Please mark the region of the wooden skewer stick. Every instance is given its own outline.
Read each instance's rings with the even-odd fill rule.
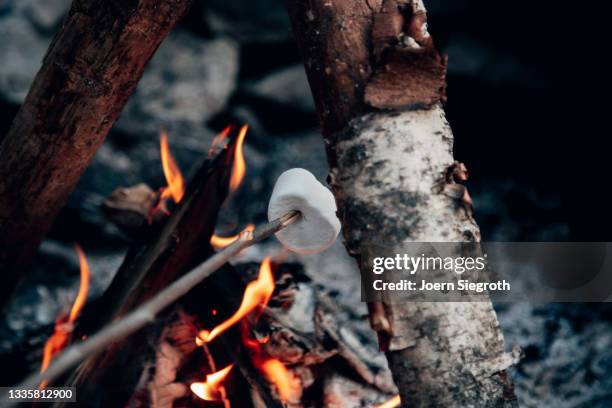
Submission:
[[[35,389],[43,381],[51,382],[90,355],[100,351],[110,344],[128,336],[148,324],[153,322],[157,314],[180,298],[243,250],[285,228],[301,218],[300,212],[292,211],[266,224],[254,231],[243,231],[237,240],[180,278],[175,281],[144,304],[117,321],[111,323],[97,333],[86,340],[72,345],[59,354],[45,372],[31,375],[16,387],[27,389]]]

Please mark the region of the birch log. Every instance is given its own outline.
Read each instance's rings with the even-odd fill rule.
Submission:
[[[437,53],[427,29],[425,9],[420,0],[307,0],[287,0],[296,39],[301,49],[326,142],[330,168],[329,181],[337,201],[347,251],[360,262],[372,242],[399,249],[404,242],[452,242],[481,240],[479,229],[471,215],[471,202],[465,187],[457,182],[467,178],[466,168],[453,159],[453,136],[444,114],[446,60]],[[515,407],[517,403],[505,371],[516,357],[504,352],[503,338],[492,304],[486,302],[370,303],[370,320],[384,349],[404,407]]]
[[[2,274],[2,286],[0,290],[0,306],[6,302],[41,241],[124,106],[139,80],[147,63],[161,42],[189,8],[192,0],[74,0],[66,19],[50,46],[28,94],[10,129],[0,143],[0,270]]]

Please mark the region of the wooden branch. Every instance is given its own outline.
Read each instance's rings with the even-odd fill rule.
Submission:
[[[150,223],[143,222],[122,264],[109,287],[99,300],[85,310],[77,328],[81,334],[88,334],[96,331],[113,319],[132,310],[190,269],[212,255],[212,250],[209,244],[210,238],[214,231],[218,212],[227,195],[227,190],[234,156],[235,140],[232,140],[226,148],[210,159],[205,160],[189,182],[183,199],[173,210],[169,218],[162,216],[161,220]]]
[[[44,373],[32,375],[22,382],[18,387],[34,389],[43,381],[51,382],[69,369],[87,357],[99,352],[111,344],[126,337],[155,320],[156,315],[188,292],[199,283],[211,275],[233,257],[246,248],[268,237],[290,225],[300,217],[298,213],[292,212],[265,225],[253,232],[245,232],[233,243],[207,260],[160,292],[146,303],[119,320],[111,323],[99,332],[82,342],[74,344],[61,352]]]
[[[456,166],[452,153],[453,136],[441,105],[445,98],[445,59],[439,55],[427,30],[425,8],[421,0],[340,0],[332,2],[324,0],[286,0],[296,39],[301,50],[325,139],[330,167],[329,180],[336,198],[347,249],[359,262],[372,244],[383,244],[401,254],[403,242],[452,242],[480,240],[480,230],[471,216],[470,203],[466,200],[465,187],[448,177]],[[503,339],[495,313],[489,301],[458,303],[374,303],[370,305],[372,327],[377,331],[405,407],[516,406],[516,400],[505,372],[514,359],[504,353]],[[360,266],[366,275],[370,269],[364,261]]]
[[[105,0],[74,0],[65,22],[50,46],[30,90],[9,131],[0,143],[0,266],[3,283],[0,293],[1,302],[6,302],[34,253],[95,153],[120,113],[143,73],[146,64],[164,38],[189,8],[191,0],[160,1],[156,0],[125,1]]]
[[[234,138],[224,148],[212,153],[212,157],[206,159],[191,179],[182,200],[173,210],[169,218],[162,214],[151,223],[147,223],[149,211],[141,217],[141,225],[123,262],[112,282],[101,298],[86,307],[78,324],[76,338],[96,332],[113,320],[125,315],[152,297],[179,277],[213,254],[209,242],[215,226],[218,212],[227,195],[236,144]],[[116,367],[121,366],[126,359],[147,359],[146,352],[140,346],[159,334],[150,332],[153,328],[138,333],[114,344],[102,353],[90,356],[79,366],[68,382],[78,387],[81,395],[86,398],[97,393],[100,385],[121,384],[127,389],[133,374],[130,370],[122,370],[119,376]],[[115,395],[110,393],[106,394],[114,405],[114,399],[121,399],[121,395]]]

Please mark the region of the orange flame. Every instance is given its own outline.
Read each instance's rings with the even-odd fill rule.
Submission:
[[[248,125],[243,125],[240,130],[237,138],[235,154],[229,188],[231,192],[235,191],[240,185],[244,177],[246,169],[243,150],[244,139],[245,139],[248,129]]]
[[[216,249],[221,249],[227,247],[239,238],[240,234],[238,234],[228,237],[222,237],[215,235],[212,236],[210,242],[212,246]],[[242,232],[250,231],[252,232],[256,226],[253,224],[248,224],[246,228]]]
[[[242,324],[242,341],[246,348],[250,351],[253,364],[269,382],[275,385],[280,398],[284,402],[295,401],[299,400],[302,391],[299,379],[290,371],[286,367],[280,360],[271,357],[263,350],[262,345],[268,342],[267,336],[262,340],[257,340],[250,337],[248,328],[246,324]]]
[[[258,364],[255,359],[254,362],[268,380],[276,386],[280,397],[283,402],[292,401],[299,399],[301,394],[301,388],[298,380],[278,359],[272,358],[266,358]]]
[[[78,317],[86,301],[89,289],[90,276],[90,272],[86,257],[82,249],[79,245],[75,244],[74,248],[78,255],[80,267],[80,284],[78,293],[69,314],[67,315],[63,313],[59,315],[56,321],[53,334],[48,339],[43,349],[43,357],[40,372],[44,372],[48,367],[55,356],[69,343],[74,323]],[[41,389],[46,386],[46,381],[40,384]]]
[[[240,307],[231,317],[214,328],[210,331],[205,330],[199,331],[196,341],[199,345],[203,342],[208,343],[238,322],[244,317],[256,309],[265,307],[270,299],[275,288],[275,284],[271,269],[270,257],[266,257],[261,264],[258,277],[255,281],[250,282],[246,287]]]
[[[176,162],[169,149],[168,138],[166,131],[162,130],[160,134],[160,149],[163,172],[167,183],[167,187],[163,188],[162,187],[160,201],[167,199],[172,198],[175,203],[179,203],[183,197],[185,190],[184,179]]]
[[[379,405],[375,408],[394,408],[399,407],[401,403],[400,397],[401,396],[397,395],[396,396],[387,401],[382,404]]]
[[[223,383],[226,379],[234,364],[231,364],[226,367],[214,373],[206,375],[206,382],[195,382],[190,385],[191,391],[200,398],[209,401],[220,401],[223,397],[223,393],[221,389],[223,387]]]
[[[89,289],[90,275],[89,266],[85,255],[82,249],[79,245],[75,244],[74,248],[78,255],[80,268],[80,284],[78,293],[70,312],[68,321],[71,323],[75,321],[80,313],[86,301]]]

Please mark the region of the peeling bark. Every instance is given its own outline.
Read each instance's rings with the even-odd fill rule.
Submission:
[[[383,244],[402,252],[402,242],[455,242],[480,240],[480,230],[471,215],[471,200],[465,187],[457,183],[468,177],[465,166],[455,162],[452,152],[453,136],[441,105],[445,99],[445,59],[438,54],[427,31],[425,8],[420,0],[342,0],[331,3],[323,0],[287,1],[297,41],[301,49],[325,138],[330,166],[329,181],[337,201],[347,251],[360,262],[370,246]],[[371,325],[378,332],[381,348],[385,350],[404,407],[515,407],[517,403],[505,371],[518,356],[504,353],[503,337],[491,302],[443,303],[391,302],[370,304]],[[369,266],[364,263],[362,271],[368,273]]]
[[[30,90],[9,131],[0,143],[0,266],[3,284],[0,293],[1,302],[6,302],[24,270],[53,221],[124,106],[139,80],[147,63],[161,42],[189,7],[191,0],[156,1],[152,0],[109,1],[93,0],[74,0],[65,22],[50,46]]]
[[[351,122],[343,139],[336,144],[338,166],[330,174],[345,227],[344,235],[349,252],[358,257],[370,246],[384,243],[396,248],[396,252],[402,253],[402,242],[455,242],[480,240],[480,233],[462,196],[456,196],[446,177],[448,170],[454,167],[452,152],[452,135],[440,105],[428,110],[405,111],[400,114],[372,113]],[[394,378],[406,406],[415,407],[513,406],[512,390],[503,371],[516,359],[516,355],[505,354],[502,334],[491,302],[475,302],[384,303],[383,308],[390,330],[379,329]],[[366,271],[369,265],[361,265]]]

